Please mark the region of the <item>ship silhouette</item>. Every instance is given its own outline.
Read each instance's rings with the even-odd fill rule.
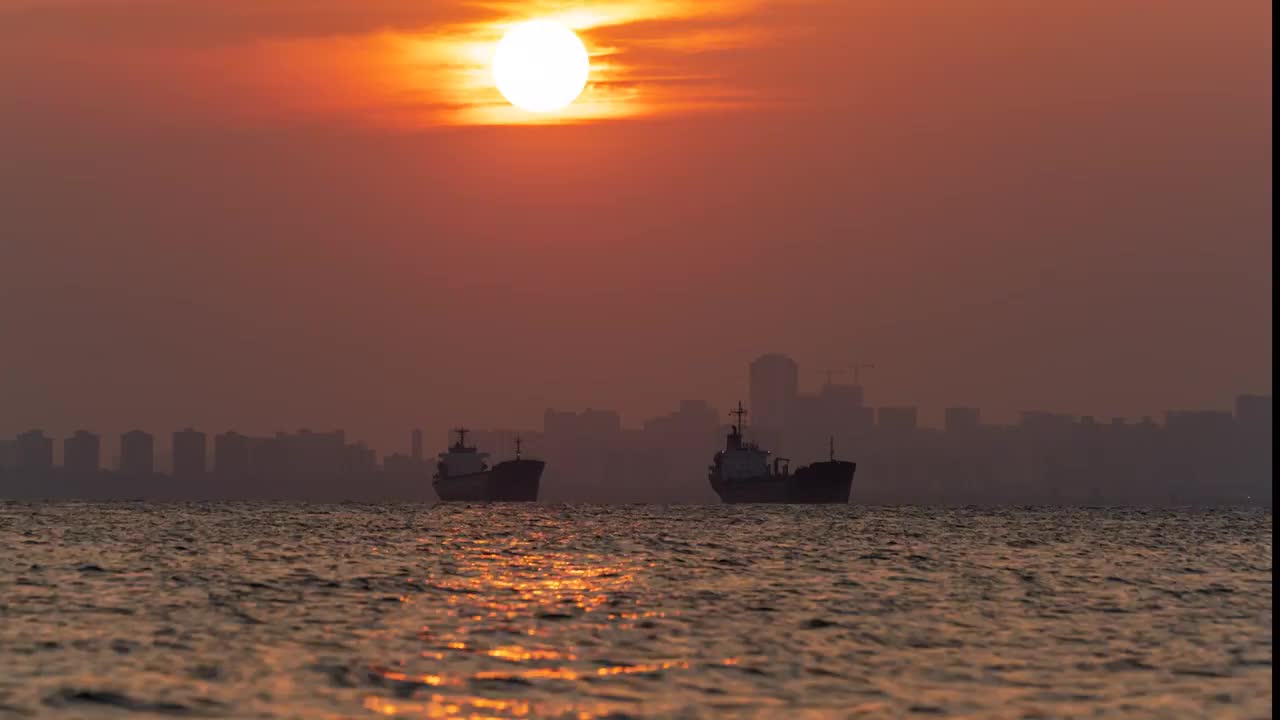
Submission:
[[[536,502],[538,495],[541,476],[546,462],[522,457],[520,437],[516,437],[516,453],[514,459],[500,462],[490,468],[487,461],[489,455],[466,443],[467,428],[457,428],[458,440],[444,453],[440,453],[433,485],[438,497],[445,502]]]
[[[834,442],[832,438],[829,459],[801,467],[791,472],[787,458],[774,458],[770,463],[770,452],[744,439],[744,419],[747,414],[740,401],[737,409],[730,414],[737,416],[737,423],[731,426],[724,450],[717,452],[709,469],[709,479],[712,488],[724,503],[844,504],[849,500],[856,463],[835,459]]]

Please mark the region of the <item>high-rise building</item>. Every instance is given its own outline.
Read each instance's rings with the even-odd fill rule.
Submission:
[[[67,471],[78,473],[93,473],[98,471],[100,467],[100,439],[98,435],[80,429],[71,437],[64,440],[63,466]]]
[[[1040,411],[1023,411],[1020,416],[1019,428],[1032,433],[1044,435],[1068,433],[1076,421],[1075,417],[1069,414]]]
[[[154,470],[154,439],[152,435],[140,430],[132,430],[121,435],[120,470],[123,474],[130,476],[143,476],[152,474]]]
[[[415,460],[410,456],[399,453],[394,453],[384,458],[382,466],[384,471],[391,474],[408,474],[422,472],[424,467],[421,462]]]
[[[288,473],[288,455],[281,434],[274,437],[255,437],[249,439],[249,474],[256,478],[278,479]]]
[[[621,432],[621,417],[614,411],[588,409],[581,412],[567,411],[558,411],[549,409],[544,412],[544,431],[549,441],[557,445],[576,445],[582,447],[606,447],[614,444]]]
[[[1246,487],[1245,492],[1247,500],[1257,499],[1261,503],[1270,505],[1273,494],[1273,461],[1272,396],[1243,395],[1237,398],[1235,408],[1235,418],[1240,438],[1240,472]]]
[[[823,426],[820,430],[820,434],[859,434],[869,431],[874,423],[874,413],[872,409],[865,406],[863,388],[859,385],[848,385],[828,382],[823,385],[821,392],[817,397],[816,406]]]
[[[683,448],[690,445],[704,452],[706,448],[715,446],[721,433],[720,415],[707,402],[699,400],[683,400],[676,412],[646,420],[643,425],[646,446],[666,449]]]
[[[343,447],[344,458],[341,465],[330,471],[335,472],[365,473],[377,471],[378,467],[376,452],[361,441]]]
[[[980,412],[978,408],[964,407],[951,407],[944,410],[944,426],[946,432],[951,433],[972,432],[978,430],[980,426]]]
[[[759,357],[751,363],[749,371],[749,402],[755,425],[765,428],[781,429],[786,427],[799,392],[799,369],[797,363],[789,357],[776,353],[770,353]]]
[[[206,472],[207,464],[207,442],[205,433],[190,428],[173,433],[173,458],[174,478],[198,478]]]
[[[17,466],[24,470],[46,470],[51,468],[53,464],[53,440],[44,435],[41,430],[31,430],[17,436]]]
[[[214,474],[223,477],[241,477],[248,475],[250,464],[250,438],[232,431],[214,436]]]
[[[881,431],[896,433],[907,433],[914,432],[918,425],[918,412],[916,407],[882,407],[877,410],[877,425]]]
[[[0,470],[13,468],[17,466],[18,457],[17,444],[16,440],[0,440]]]
[[[1215,410],[1181,410],[1167,412],[1165,426],[1171,434],[1180,433],[1192,434],[1213,432],[1228,435],[1236,420],[1230,412]]]
[[[1272,427],[1272,396],[1242,395],[1237,397],[1235,405],[1235,417],[1237,422],[1244,431],[1251,433],[1260,433],[1270,436]]]
[[[277,433],[277,439],[281,442],[286,458],[287,471],[292,474],[319,474],[339,472],[350,464],[344,430],[337,430],[330,432],[315,432],[304,428],[293,434]]]
[[[421,464],[424,460],[423,437],[423,431],[420,429],[413,429],[411,437],[411,458],[416,463]]]

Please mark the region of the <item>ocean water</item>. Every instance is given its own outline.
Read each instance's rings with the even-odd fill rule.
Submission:
[[[1070,717],[1265,718],[1272,713],[1272,517],[1270,511],[966,510],[817,507],[369,506],[57,504],[0,504],[0,717],[116,717],[127,715],[251,718],[619,718]]]

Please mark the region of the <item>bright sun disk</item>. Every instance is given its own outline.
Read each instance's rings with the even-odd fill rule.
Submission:
[[[498,44],[493,58],[493,72],[498,91],[512,104],[530,112],[552,112],[566,107],[578,97],[585,87],[590,71],[590,60],[585,46],[573,31],[556,22],[543,20],[523,23],[510,29]]]

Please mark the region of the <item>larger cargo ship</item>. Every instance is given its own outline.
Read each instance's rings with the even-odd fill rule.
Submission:
[[[533,502],[537,500],[541,476],[546,462],[521,457],[521,439],[516,438],[516,455],[514,459],[500,462],[491,467],[487,464],[488,453],[483,453],[466,443],[467,428],[457,428],[458,440],[444,453],[440,453],[433,485],[440,500],[448,502]]]
[[[709,469],[709,478],[712,488],[724,503],[848,504],[856,463],[834,459],[834,440],[832,440],[829,460],[814,463],[791,472],[787,458],[774,458],[771,463],[769,452],[743,438],[743,420],[747,413],[740,403],[733,413],[738,420],[727,437],[725,450],[717,452]]]

